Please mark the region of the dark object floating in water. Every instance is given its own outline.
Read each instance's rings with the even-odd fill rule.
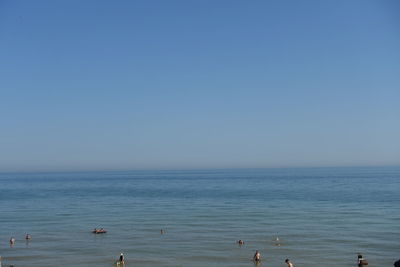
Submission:
[[[361,254],[358,254],[358,267],[368,266],[368,262],[365,260]]]
[[[97,234],[103,234],[108,232],[104,229],[103,228],[99,229],[95,228],[92,232],[92,233]]]

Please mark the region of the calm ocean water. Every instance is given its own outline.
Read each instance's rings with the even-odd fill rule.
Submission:
[[[260,250],[263,257],[262,266],[285,266],[284,259],[289,258],[299,267],[356,266],[357,253],[362,252],[372,267],[393,266],[393,262],[400,258],[400,168],[383,168],[258,169],[238,170],[99,172],[69,173],[0,174],[0,254],[3,258],[3,267],[13,263],[16,267],[74,266],[112,266],[121,251],[125,254],[127,266],[255,266],[250,260],[256,249]],[[90,232],[94,227],[103,227],[109,231],[106,235],[95,235]],[[11,248],[8,240],[13,235],[17,243]],[[24,240],[26,232],[33,236],[29,243]],[[234,242],[240,238],[246,243],[240,247]],[[277,246],[273,240],[280,237],[281,246]],[[159,229],[165,229],[166,233],[162,236]]]

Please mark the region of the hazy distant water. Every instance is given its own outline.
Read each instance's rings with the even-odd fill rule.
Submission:
[[[31,174],[0,174],[0,254],[3,258],[3,267],[13,263],[17,267],[74,266],[112,266],[121,251],[125,253],[127,266],[255,266],[250,260],[256,248],[260,250],[264,259],[262,266],[285,266],[284,259],[288,257],[299,267],[355,266],[356,252],[362,252],[369,261],[371,267],[393,266],[393,262],[400,257],[400,168],[323,168],[317,169],[217,170],[199,171],[63,173]],[[89,232],[95,227],[103,227],[110,231],[104,235],[94,235]],[[11,248],[8,242],[10,236],[15,236],[18,242]],[[34,239],[27,244],[24,239],[25,233],[30,233]],[[273,240],[278,235],[283,246],[275,246]],[[242,238],[246,243],[241,248],[234,242]],[[166,234],[160,235],[160,228],[166,229]]]

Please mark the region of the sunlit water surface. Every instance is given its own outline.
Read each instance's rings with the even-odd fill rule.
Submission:
[[[192,171],[153,171],[13,174],[0,174],[0,254],[3,258],[3,267],[13,263],[17,267],[82,266],[111,267],[122,251],[126,258],[126,266],[254,266],[251,258],[257,248],[261,252],[263,260],[259,266],[286,266],[283,261],[289,257],[297,267],[339,267],[355,266],[357,252],[363,253],[372,267],[393,266],[393,262],[400,258],[400,168],[376,168],[259,169]],[[90,233],[94,227],[103,227],[108,230],[108,234],[98,235]],[[11,248],[8,241],[12,235],[16,238],[16,244]],[[23,239],[26,233],[32,234],[32,240],[27,242]],[[242,247],[235,243],[238,238],[246,241]],[[165,234],[160,235],[160,229],[165,229]],[[277,236],[280,240],[278,245],[274,240]]]

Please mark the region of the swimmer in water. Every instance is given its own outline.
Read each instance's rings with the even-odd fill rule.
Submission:
[[[16,238],[12,237],[10,239],[10,245],[14,245],[16,240],[14,239]]]
[[[281,246],[280,242],[278,241],[280,241],[279,237],[277,237],[274,239],[275,243],[274,245],[277,246]]]
[[[101,228],[99,229],[95,228],[92,232],[92,233],[97,234],[104,234],[108,232],[103,228]]]
[[[161,236],[163,233],[164,235],[164,230],[162,228],[160,231]]]
[[[26,234],[25,238],[26,240],[30,240],[31,239],[31,235],[30,234]]]
[[[124,266],[124,256],[122,252],[119,257],[119,260],[117,262],[117,266]]]
[[[361,254],[358,254],[358,267],[362,267],[366,265],[368,265],[368,263],[363,257]]]
[[[239,240],[236,242],[240,245],[243,245],[244,243],[244,241],[243,240]]]
[[[294,266],[290,261],[289,259],[286,259],[285,262],[288,266],[289,267],[294,267]]]
[[[257,249],[253,257],[253,260],[256,262],[260,262],[261,260],[261,255],[259,251]]]

